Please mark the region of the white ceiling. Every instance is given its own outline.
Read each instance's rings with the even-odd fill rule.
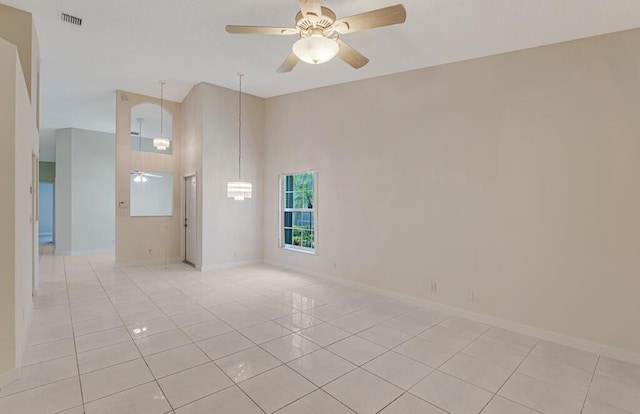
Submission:
[[[44,151],[51,150],[51,131],[58,128],[73,127],[109,132],[115,131],[115,89],[121,89],[149,95],[159,95],[158,79],[166,80],[165,97],[180,102],[193,85],[202,81],[237,89],[237,71],[246,73],[243,90],[263,98],[367,78],[633,28],[640,27],[640,0],[327,0],[323,3],[341,17],[387,6],[402,1],[408,12],[407,23],[343,36],[344,40],[370,58],[370,63],[358,71],[337,59],[319,66],[300,64],[289,74],[279,74],[274,72],[290,51],[294,37],[231,35],[223,31],[226,24],[292,26],[298,9],[296,0],[0,0],[34,14],[41,45],[41,122]],[[83,18],[83,27],[74,27],[57,19],[58,10]]]

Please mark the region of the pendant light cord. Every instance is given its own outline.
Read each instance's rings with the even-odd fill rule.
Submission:
[[[239,143],[238,147],[239,149],[238,154],[239,152],[238,163],[238,178],[241,182],[241,153],[242,147],[241,140],[242,118],[242,78],[244,74],[238,72],[239,78],[239,110],[238,133],[238,137]]]
[[[161,89],[161,128],[160,137],[164,137],[163,130],[163,118],[164,108],[163,110],[164,104],[164,96],[163,92],[164,90],[164,86],[165,82],[164,81],[160,81]]]

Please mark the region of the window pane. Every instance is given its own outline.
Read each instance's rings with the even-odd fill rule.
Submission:
[[[302,241],[302,231],[298,229],[294,229],[293,232],[293,245],[300,246]]]
[[[314,233],[309,231],[304,231],[302,234],[302,246],[305,247],[310,248],[314,247],[315,244],[314,239]]]
[[[300,229],[307,229],[307,230],[311,228],[311,213],[295,212],[293,218],[294,216],[293,222],[293,226]]]
[[[306,206],[304,203],[304,193],[302,192],[294,192],[293,195],[293,208],[306,208]]]
[[[310,215],[310,228],[311,230],[315,230],[315,214],[313,213],[309,213]]]
[[[293,176],[286,176],[285,181],[285,190],[288,191],[293,191],[293,184],[294,180]]]
[[[286,229],[284,230],[285,234],[285,244],[291,245],[292,243],[292,234],[293,230],[291,229]]]
[[[293,213],[291,212],[285,212],[284,215],[284,227],[292,227],[292,217]]]
[[[285,196],[285,208],[293,208],[293,193],[286,193]]]
[[[313,208],[313,194],[312,190],[308,190],[305,194],[305,198],[304,203],[305,207],[311,209]]]

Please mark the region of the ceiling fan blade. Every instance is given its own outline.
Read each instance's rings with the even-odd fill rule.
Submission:
[[[292,35],[297,34],[297,30],[294,28],[268,27],[266,26],[250,26],[230,25],[226,25],[226,32],[233,34],[250,34],[273,35]]]
[[[342,34],[351,33],[374,28],[404,23],[406,20],[406,10],[402,4],[387,7],[344,18],[339,19],[333,24],[336,31]]]
[[[319,18],[322,14],[321,5],[319,0],[298,0],[299,6],[301,10],[304,17],[306,17],[309,15],[313,15]]]
[[[298,57],[292,52],[285,60],[277,70],[278,73],[286,73],[291,71],[298,63],[300,61]]]
[[[158,178],[162,178],[162,176],[154,174],[143,172],[141,175],[148,177]]]
[[[339,45],[339,51],[337,56],[348,64],[352,66],[353,68],[358,69],[362,67],[368,63],[369,59],[347,44],[343,40],[338,39],[337,41]]]

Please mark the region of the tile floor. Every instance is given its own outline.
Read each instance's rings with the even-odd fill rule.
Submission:
[[[266,266],[253,266],[200,274],[183,265],[113,268],[112,256],[60,257],[45,253],[41,259],[41,286],[35,307],[21,378],[0,390],[0,414],[86,413],[189,414],[314,413],[531,414],[535,413],[640,414],[640,367],[455,317],[306,276]]]

